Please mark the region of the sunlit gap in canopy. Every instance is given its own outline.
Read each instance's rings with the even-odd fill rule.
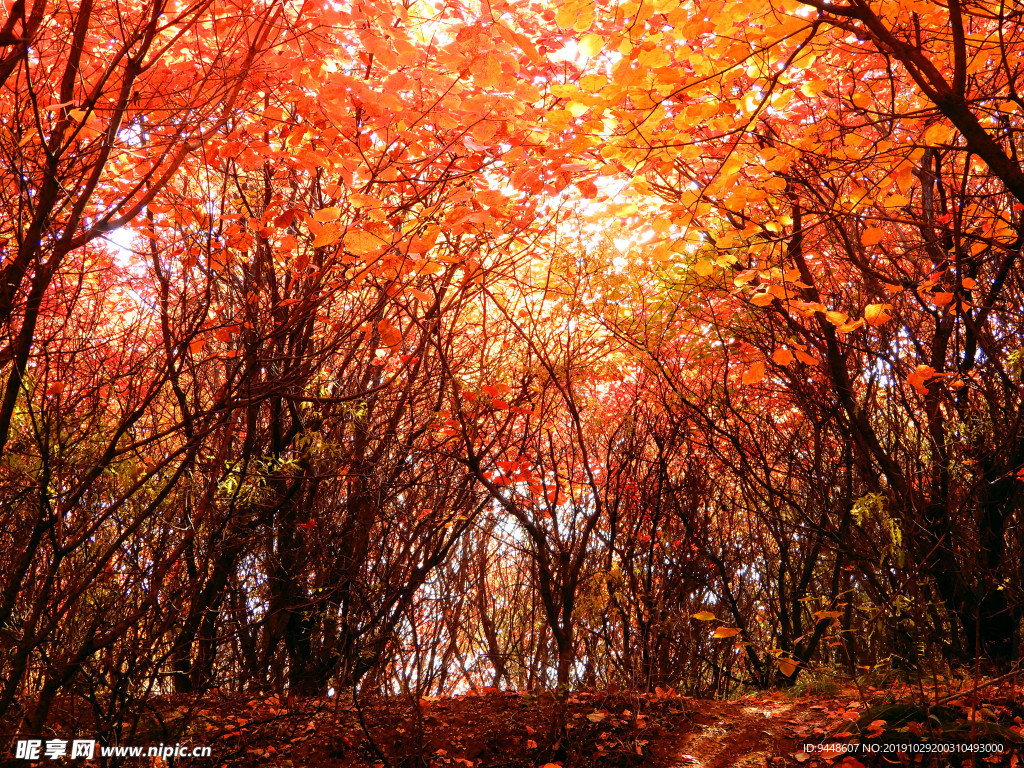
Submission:
[[[120,268],[131,268],[138,260],[138,255],[132,246],[137,234],[127,227],[120,227],[104,237],[105,241],[113,248],[115,262]]]
[[[113,253],[115,265],[120,269],[140,278],[145,276],[148,271],[141,254],[133,247],[139,234],[128,227],[121,227],[104,236],[104,241]],[[156,313],[159,309],[149,302],[129,285],[122,281],[118,284],[118,289],[128,296],[139,309],[149,313]]]

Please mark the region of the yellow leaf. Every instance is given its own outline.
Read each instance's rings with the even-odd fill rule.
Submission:
[[[584,5],[573,24],[572,29],[578,32],[584,32],[592,26],[595,15],[595,6],[593,2],[589,2]]]
[[[884,231],[881,229],[876,227],[872,227],[865,230],[861,239],[863,245],[868,246],[874,245],[880,242],[884,237]]]
[[[603,40],[601,36],[593,33],[588,33],[582,38],[577,45],[579,52],[586,58],[591,58],[603,49]]]
[[[836,326],[842,325],[848,321],[848,316],[844,313],[832,311],[828,311],[826,314],[826,319],[832,324]]]
[[[758,276],[758,270],[754,269],[749,269],[737,273],[734,278],[734,284],[739,287],[748,283]]]
[[[589,111],[590,107],[585,103],[577,101],[570,101],[567,105],[567,111],[574,117],[578,117]]]
[[[741,629],[721,626],[714,631],[713,639],[723,639],[733,637],[737,635],[741,632]]]
[[[767,306],[774,300],[774,296],[769,293],[757,293],[752,296],[750,300],[752,304],[762,307]]]
[[[793,353],[787,349],[778,349],[772,354],[772,358],[775,363],[781,366],[788,366],[793,361],[794,357]]]
[[[824,91],[827,86],[826,82],[822,80],[815,80],[804,83],[801,87],[801,90],[804,95],[810,97],[815,96]]]
[[[712,613],[707,611],[702,611],[692,615],[691,618],[701,621],[710,621],[715,620],[716,616]]]
[[[575,22],[579,14],[579,7],[569,3],[559,4],[558,12],[557,10],[555,18],[557,25],[564,29],[570,28]]]
[[[647,69],[658,69],[667,65],[671,62],[671,54],[662,45],[655,45],[651,50],[641,52],[637,58],[637,63]]]
[[[891,316],[887,310],[891,309],[891,305],[887,304],[867,304],[864,310],[864,318],[870,325],[877,326],[882,325],[892,319]]]
[[[554,130],[561,130],[565,128],[573,116],[567,109],[554,109],[547,112],[544,119]]]
[[[709,260],[701,260],[695,264],[694,269],[697,274],[702,277],[706,277],[710,275],[714,272],[714,266]]]

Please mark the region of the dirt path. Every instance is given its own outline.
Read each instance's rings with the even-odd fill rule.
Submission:
[[[212,746],[213,756],[189,761],[190,768],[383,768],[541,768],[827,768],[892,765],[887,755],[834,758],[816,748],[822,741],[856,732],[874,739],[888,729],[883,701],[866,712],[856,691],[844,690],[832,696],[765,693],[729,701],[692,699],[657,690],[654,694],[631,691],[582,691],[570,695],[564,705],[564,736],[556,738],[556,709],[550,694],[506,691],[437,699],[422,699],[416,707],[401,698],[362,702],[363,726],[351,701],[318,699],[282,701],[276,697],[257,699],[244,697],[196,700],[179,697],[160,700],[161,715],[135,743],[175,742]],[[991,741],[1006,745],[1006,755],[993,754],[976,764],[1023,766],[1018,746],[1024,732],[1024,693],[1008,688],[984,704],[945,709],[933,718],[941,730],[924,734],[927,738],[964,741],[963,725],[986,729]],[[891,737],[902,743],[919,732],[894,720]],[[187,718],[187,731],[181,735],[159,730]],[[71,730],[75,712],[69,709],[67,730]],[[897,715],[903,705],[885,704]]]
[[[695,702],[700,708],[692,714],[693,728],[674,739],[673,754],[668,751],[662,753],[664,768],[749,768],[793,764],[795,755],[822,720],[822,707],[813,708],[807,701],[761,699],[756,701],[720,702]]]
[[[850,709],[849,699],[791,698],[776,693],[730,701],[713,701],[635,693],[576,693],[568,699],[569,749],[558,751],[552,736],[552,704],[542,696],[512,692],[495,692],[484,695],[422,701],[419,722],[407,703],[395,700],[364,702],[365,722],[374,742],[368,740],[351,707],[320,700],[283,703],[274,698],[263,700],[225,700],[204,706],[191,724],[192,740],[214,746],[214,758],[192,760],[191,768],[298,768],[307,764],[323,768],[375,768],[384,764],[373,745],[382,750],[393,768],[533,768],[553,764],[565,768],[798,768],[821,768],[821,763],[800,754],[804,743],[816,741]]]

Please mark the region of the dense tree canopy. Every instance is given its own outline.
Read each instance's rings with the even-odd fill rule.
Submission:
[[[814,670],[853,678],[870,669],[907,674],[980,663],[1004,670],[1018,654],[1024,615],[1023,236],[1024,9],[998,0],[571,0],[567,3],[190,0],[17,0],[0,24],[0,715],[42,730],[60,696],[80,696],[113,739],[150,695],[211,690],[317,695],[379,692],[437,694],[491,686],[527,689],[608,685],[722,694],[738,685],[783,686]]]

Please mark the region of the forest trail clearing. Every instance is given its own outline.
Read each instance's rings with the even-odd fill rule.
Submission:
[[[558,741],[554,705],[549,694],[488,690],[484,694],[420,699],[418,713],[409,700],[360,700],[358,710],[349,699],[282,700],[276,697],[188,700],[178,697],[154,704],[160,718],[140,722],[133,737],[122,742],[140,745],[159,743],[212,746],[212,758],[188,760],[190,768],[261,768],[265,766],[335,768],[659,768],[872,768],[876,765],[971,765],[968,754],[949,762],[919,754],[917,763],[893,754],[822,754],[819,745],[854,741],[907,743],[923,734],[925,741],[969,741],[968,728],[974,728],[975,740],[1004,744],[1001,755],[977,754],[975,766],[999,765],[1015,768],[1019,763],[1022,698],[1017,688],[992,691],[980,701],[930,710],[946,719],[941,731],[926,732],[917,723],[897,720],[896,711],[915,713],[913,706],[892,704],[893,697],[873,688],[867,692],[868,710],[855,690],[846,688],[831,696],[761,693],[730,700],[695,699],[662,692],[652,694],[626,691],[574,692],[565,702],[566,739]],[[82,722],[70,708],[63,708],[61,719],[68,725]]]
[[[793,700],[769,700],[756,703],[737,701],[713,702],[693,702],[702,706],[693,715],[694,728],[682,734],[678,744],[679,753],[674,762],[669,754],[664,765],[674,767],[697,766],[701,768],[724,768],[728,766],[762,766],[770,764],[772,759],[798,751],[798,734],[813,731],[814,714],[820,715],[820,710],[809,710],[807,703]]]
[[[416,766],[417,752],[428,766],[530,768],[554,762],[569,768],[596,766],[653,766],[661,768],[798,765],[794,757],[808,738],[825,733],[822,724],[840,705],[829,699],[830,707],[811,699],[793,699],[777,694],[731,701],[717,701],[626,693],[605,694],[577,693],[568,698],[569,736],[565,751],[559,751],[551,733],[552,710],[549,702],[522,693],[491,693],[423,702],[422,738],[417,736],[415,718],[410,707],[368,705],[363,709],[368,729],[377,746],[395,766]],[[254,718],[241,728],[223,731],[217,738],[235,748],[236,755],[225,762],[231,766],[265,765],[269,756],[282,765],[367,766],[381,765],[351,708],[310,704],[293,737],[282,725],[252,729],[260,718]]]

